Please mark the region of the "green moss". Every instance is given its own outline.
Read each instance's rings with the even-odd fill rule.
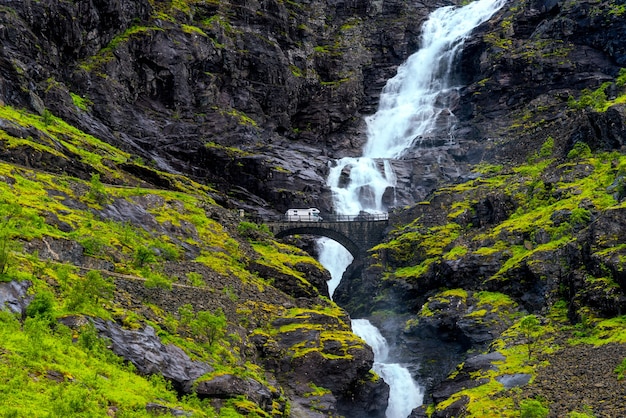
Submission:
[[[208,142],[204,145],[208,148],[212,148],[222,150],[226,152],[231,158],[237,158],[254,155],[251,153],[247,152],[235,147],[229,147],[218,144],[214,142]]]
[[[444,255],[443,258],[450,261],[458,259],[467,254],[468,251],[467,247],[461,246],[456,246]]]
[[[88,72],[95,72],[101,69],[106,63],[116,59],[113,53],[118,47],[133,38],[139,38],[143,36],[148,36],[156,31],[161,31],[164,30],[156,26],[144,26],[136,25],[129,28],[121,34],[114,37],[107,46],[103,48],[95,55],[88,58],[79,65],[81,69]],[[101,74],[102,77],[106,78],[107,74]]]
[[[593,324],[587,332],[578,337],[570,339],[570,344],[589,344],[597,346],[612,343],[618,343],[622,344],[626,343],[626,316],[619,316],[614,318],[593,320]]]
[[[235,109],[232,109],[232,110],[224,112],[226,114],[238,120],[241,125],[245,125],[253,127],[257,127],[258,126],[255,120],[251,118],[243,113]]]
[[[304,273],[294,268],[297,264],[309,264],[320,271],[324,269],[322,265],[303,251],[295,247],[277,242],[253,242],[252,247],[259,256],[257,262],[273,268],[282,273],[303,281],[306,281]]]
[[[294,65],[290,65],[289,68],[293,76],[294,75],[296,77],[303,77],[303,71],[298,67]]]
[[[89,107],[93,105],[92,101],[84,97],[78,95],[74,93],[70,93],[73,102],[75,106],[84,111],[88,111]]]
[[[182,27],[181,28],[185,33],[193,35],[199,35],[203,37],[208,37],[208,36],[201,28],[194,26],[184,24],[180,26]]]
[[[92,136],[85,133],[53,116],[51,122],[45,123],[42,117],[31,114],[22,110],[18,110],[7,106],[0,106],[0,118],[10,121],[26,128],[32,126],[46,134],[30,141],[27,143],[10,137],[4,132],[0,131],[0,138],[14,145],[27,145],[54,155],[60,155],[60,151],[56,151],[56,144],[60,144],[64,147],[74,156],[78,156],[85,163],[94,167],[95,171],[106,174],[114,178],[120,178],[120,171],[111,169],[105,162],[121,163],[126,161],[130,155]]]

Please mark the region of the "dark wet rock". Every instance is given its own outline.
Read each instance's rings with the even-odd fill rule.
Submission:
[[[100,335],[110,340],[112,351],[133,364],[141,374],[158,374],[171,381],[176,389],[181,393],[191,393],[193,384],[199,377],[213,369],[206,364],[198,361],[194,361],[178,347],[172,344],[163,344],[152,327],[147,326],[142,330],[127,330],[112,322],[103,320],[99,318],[92,318],[93,322]]]
[[[373,353],[370,347],[362,344],[362,340],[352,334],[346,323],[350,317],[341,318],[314,312],[307,312],[295,317],[278,318],[272,322],[272,327],[280,331],[273,338],[263,335],[256,335],[252,339],[266,367],[278,374],[286,386],[295,396],[295,402],[302,407],[310,404],[311,389],[308,381],[331,391],[333,397],[325,396],[317,400],[327,405],[322,409],[327,412],[340,411],[348,417],[359,417],[363,411],[369,411],[373,417],[383,416],[386,408],[386,398],[374,400],[361,395],[365,393],[384,395],[388,390],[387,385],[380,379],[373,381],[369,372],[373,364]],[[316,416],[320,409],[315,408],[316,412],[312,416]]]
[[[328,155],[355,155],[364,141],[364,124],[360,115],[374,112],[381,88],[402,61],[418,48],[420,23],[434,5],[393,0],[383,4],[374,1],[291,3],[254,1],[243,7],[237,2],[223,2],[220,7],[195,2],[186,14],[172,9],[172,20],[157,18],[149,1],[91,2],[23,2],[10,0],[0,16],[3,50],[0,56],[0,101],[42,114],[45,108],[88,133],[139,156],[165,171],[182,172],[240,194],[230,200],[243,208],[260,199],[270,202],[281,212],[294,205],[306,204],[329,210],[330,191],[323,185]],[[89,178],[89,168],[61,161],[14,150],[14,161],[35,167],[54,166],[85,179]],[[167,180],[128,162],[122,168],[159,187],[169,187]],[[82,97],[87,105],[78,107],[73,98]],[[208,25],[207,16],[220,16]],[[234,148],[244,151],[233,156]]]
[[[509,131],[511,139],[487,149],[485,155],[489,159],[521,162],[537,150],[548,134],[555,137],[555,155],[565,155],[576,141],[586,142],[594,149],[610,150],[619,148],[624,141],[624,130],[620,114],[624,113],[621,105],[608,112],[570,112],[567,103],[569,97],[578,99],[582,89],[596,90],[602,83],[613,81],[625,56],[623,42],[626,36],[626,28],[622,19],[610,19],[610,6],[598,8],[598,2],[584,1],[573,3],[540,2],[527,3],[518,8],[502,8],[500,25],[484,24],[477,32],[489,32],[489,37],[475,36],[466,45],[461,62],[466,87],[462,90],[458,111],[460,132],[466,132],[473,138],[501,138],[503,132]],[[520,109],[528,109],[526,120],[522,123]],[[598,10],[597,14],[590,13],[591,9]],[[503,43],[498,43],[497,39],[504,39]]]
[[[437,403],[444,401],[454,394],[463,390],[473,388],[481,385],[487,383],[490,379],[479,379],[477,380],[471,379],[467,376],[460,376],[445,381],[438,385],[431,395],[434,402]]]
[[[465,361],[463,366],[463,370],[468,373],[479,371],[493,370],[497,370],[497,367],[493,363],[495,362],[504,361],[505,357],[501,353],[497,352],[490,352],[485,354],[480,354],[469,358]]]
[[[503,384],[504,387],[508,389],[515,387],[519,387],[528,384],[532,376],[530,374],[519,373],[513,374],[501,375],[495,378],[497,381]]]
[[[347,395],[342,395],[338,400],[338,412],[348,418],[358,418],[362,417],[375,418],[381,418],[385,417],[385,413],[388,406],[389,393],[390,387],[380,379],[376,381],[369,381],[361,382],[357,385]]]
[[[37,253],[41,258],[74,265],[89,269],[107,271],[114,271],[114,263],[108,260],[96,257],[98,254],[93,253],[95,249],[87,249],[87,244],[84,246],[75,241],[64,239],[55,239],[45,235],[42,239],[34,239],[26,243],[24,247],[28,252]],[[98,248],[96,252],[101,251]]]
[[[453,418],[462,416],[465,414],[467,405],[469,402],[469,397],[464,395],[457,400],[453,402],[447,407],[441,411],[435,411],[431,416],[431,418]]]
[[[182,416],[184,417],[188,416],[192,416],[191,412],[184,411],[179,409],[167,407],[167,406],[152,402],[147,404],[145,408],[148,413],[159,416],[160,415]]]
[[[479,386],[489,382],[489,378],[476,378],[473,376],[483,374],[491,370],[498,370],[497,366],[492,363],[506,360],[502,354],[495,352],[490,353],[483,354],[468,358],[465,362],[458,366],[455,374],[441,382],[432,391],[431,396],[435,404],[442,402],[457,392]],[[440,413],[448,413],[452,410],[448,408]],[[454,416],[452,415],[439,415],[442,416]]]
[[[223,375],[219,375],[209,379],[199,379],[194,386],[194,392],[201,398],[231,398],[243,396],[247,399],[252,401],[266,411],[271,412],[273,395],[270,389],[253,379],[249,378],[243,378],[228,374]]]
[[[297,298],[309,298],[316,297],[318,294],[328,296],[328,289],[326,282],[331,278],[327,271],[321,271],[311,266],[301,263],[294,267],[298,270],[308,272],[313,274],[307,274],[308,280],[304,280],[299,277],[283,273],[272,267],[256,262],[252,262],[247,266],[251,271],[257,273],[261,277],[269,281],[274,286],[287,294]]]

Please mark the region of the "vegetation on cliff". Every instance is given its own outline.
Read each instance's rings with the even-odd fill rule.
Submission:
[[[525,164],[512,166],[482,164],[475,168],[475,179],[439,189],[426,201],[398,213],[399,218],[414,220],[405,225],[398,225],[385,242],[372,249],[371,271],[382,272],[383,280],[378,286],[374,308],[407,311],[407,306],[422,306],[418,313],[407,320],[404,334],[422,336],[433,328],[436,338],[461,340],[465,346],[501,356],[481,368],[465,370],[461,364],[433,394],[435,402],[429,411],[432,416],[463,413],[468,416],[540,416],[620,416],[624,412],[619,399],[623,384],[618,375],[626,349],[626,328],[623,263],[624,238],[621,232],[626,225],[624,198],[626,156],[620,152],[592,151],[585,142],[577,142],[565,153],[556,152],[553,138],[549,136]],[[562,394],[545,389],[545,370],[573,352],[586,356],[596,351],[609,366],[609,374],[589,379],[603,382],[601,396],[583,390],[583,403],[577,406],[557,401]],[[526,376],[521,384],[508,385],[510,376]],[[550,382],[563,389],[569,383],[552,376]],[[405,297],[395,291],[399,288],[405,290]],[[483,295],[494,295],[486,302]],[[535,408],[546,412],[531,412]]]
[[[335,397],[342,391],[315,378],[302,381],[320,387],[312,395],[309,387],[302,389],[289,384],[288,373],[313,367],[322,371],[324,362],[344,358],[343,372],[350,369],[355,356],[364,358],[351,377],[345,377],[344,387],[368,378],[372,352],[350,331],[346,314],[306,280],[326,276],[318,262],[299,249],[273,241],[266,230],[217,205],[212,197],[220,193],[185,177],[162,172],[47,113],[41,116],[6,106],[0,106],[2,125],[0,146],[4,155],[23,161],[35,161],[43,170],[0,161],[0,271],[4,293],[15,287],[22,290],[8,298],[12,311],[0,310],[2,326],[0,376],[3,416],[152,416],[159,413],[182,413],[197,416],[284,416],[300,395],[316,409],[314,400],[335,390]],[[143,360],[119,354],[126,349],[113,338],[112,343],[93,327],[95,318],[118,325],[129,332],[145,332],[152,328],[162,344],[181,348],[180,356],[203,365],[193,387],[144,364]],[[282,364],[294,364],[276,371],[254,348],[255,331],[271,335],[273,348],[281,350]],[[301,348],[275,342],[295,331],[275,321],[303,317],[303,326],[315,331]],[[223,377],[267,390],[268,398],[257,399],[244,389],[214,388]],[[156,183],[168,185],[168,189],[156,188],[122,168],[150,173]],[[63,172],[66,165],[83,179]],[[324,403],[321,408],[335,408]]]

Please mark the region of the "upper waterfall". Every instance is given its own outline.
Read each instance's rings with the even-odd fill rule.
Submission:
[[[368,139],[362,155],[371,158],[398,158],[418,140],[433,130],[440,116],[452,114],[449,108],[451,93],[459,87],[451,84],[451,77],[454,67],[454,63],[466,39],[474,28],[490,18],[504,4],[505,0],[479,0],[460,8],[449,6],[435,10],[423,25],[420,49],[398,68],[397,75],[389,80],[381,93],[378,111],[373,115],[366,118]]]
[[[338,214],[356,214],[362,211],[379,212],[388,210],[382,202],[386,191],[396,187],[396,177],[388,160],[399,158],[416,143],[433,132],[441,119],[451,121],[455,119],[449,105],[459,87],[452,84],[454,64],[465,41],[473,29],[490,18],[507,0],[479,0],[462,7],[449,6],[435,10],[424,24],[421,39],[421,48],[398,68],[397,75],[389,80],[381,93],[378,112],[366,118],[367,128],[367,141],[361,158],[346,157],[331,163],[327,184],[333,192],[334,208]]]

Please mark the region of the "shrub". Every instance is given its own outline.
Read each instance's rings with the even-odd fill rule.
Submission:
[[[41,117],[43,123],[46,127],[50,125],[54,122],[54,116],[48,109],[44,109]]]
[[[87,195],[88,198],[97,203],[101,205],[105,204],[108,200],[106,190],[104,186],[100,180],[100,174],[92,174],[90,181],[90,189]]]
[[[181,255],[178,249],[175,245],[165,242],[158,242],[153,245],[158,255],[163,259],[169,261],[175,261],[180,259]]]
[[[203,277],[200,273],[194,272],[187,272],[186,276],[192,286],[200,287],[204,287],[206,284],[203,279]]]
[[[539,157],[542,158],[546,158],[551,156],[554,148],[554,139],[550,136],[549,136],[542,145],[540,150],[539,153]]]
[[[615,370],[614,370],[617,375],[617,379],[619,380],[623,380],[626,374],[626,358],[621,362],[620,366],[619,364]]]
[[[569,418],[595,418],[595,415],[591,409],[587,406],[583,407],[583,412],[575,411],[568,413],[566,417]]]
[[[79,277],[70,291],[66,301],[68,310],[78,310],[89,304],[96,304],[103,300],[107,300],[112,298],[115,286],[111,278],[103,278],[99,271],[90,271],[83,277]]]
[[[4,275],[7,273],[10,262],[10,253],[11,241],[8,234],[5,231],[0,234],[0,275]]]
[[[589,210],[582,208],[576,208],[572,210],[570,217],[570,221],[571,225],[575,228],[581,228],[585,226],[590,222],[591,218],[591,213]]]
[[[172,280],[171,280],[162,274],[152,272],[145,275],[149,276],[146,278],[145,285],[146,288],[159,288],[168,290],[172,290]]]
[[[28,317],[48,319],[50,322],[54,317],[53,309],[54,305],[54,297],[52,293],[47,291],[43,291],[36,294],[31,302],[28,306],[26,310],[26,314]]]
[[[151,249],[141,246],[143,247],[139,247],[135,250],[134,257],[134,261],[133,263],[135,267],[142,267],[146,264],[151,263],[155,261],[155,257],[154,253]]]
[[[85,255],[93,256],[97,256],[101,254],[105,246],[104,242],[100,239],[95,237],[86,237],[80,241],[81,246],[82,244],[83,250]]]
[[[568,152],[567,157],[569,159],[578,159],[589,158],[591,155],[591,150],[588,144],[581,142],[576,142],[571,150]]]
[[[520,402],[521,413],[520,418],[543,418],[547,417],[549,413],[549,409],[542,404],[539,400],[533,399],[527,399]]]
[[[0,275],[4,275],[7,273],[11,260],[11,252],[15,247],[13,227],[15,227],[14,223],[15,219],[21,212],[21,206],[14,204],[1,204],[0,209]]]
[[[237,232],[243,237],[253,240],[259,240],[266,236],[270,233],[268,225],[263,224],[259,224],[243,221],[239,223],[237,228]]]

